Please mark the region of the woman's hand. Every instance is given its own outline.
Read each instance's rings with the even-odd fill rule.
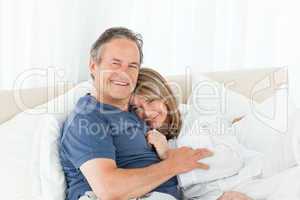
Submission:
[[[232,124],[236,123],[243,119],[245,116],[244,114],[243,116],[237,117],[232,120]]]
[[[242,193],[233,191],[227,191],[229,192],[224,192],[222,196],[217,199],[218,200],[252,200],[251,198]]]
[[[153,145],[156,150],[157,154],[158,154],[159,158],[163,160],[167,158],[167,152],[169,149],[168,143],[165,135],[156,130],[150,130],[147,134],[147,140],[149,144]]]

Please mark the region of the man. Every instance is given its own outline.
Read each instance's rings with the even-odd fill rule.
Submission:
[[[160,161],[154,150],[148,145],[145,136],[148,130],[148,126],[133,113],[128,105],[131,94],[135,87],[140,67],[143,59],[142,42],[139,35],[126,28],[111,28],[104,32],[93,45],[90,54],[89,69],[94,82],[95,94],[89,94],[81,98],[77,104],[75,109],[70,115],[64,124],[60,144],[60,153],[61,161],[66,177],[68,190],[67,195],[67,200],[77,200],[85,195],[92,194],[102,200],[125,200],[140,197],[150,192],[155,191],[171,195],[177,199],[182,199],[177,187],[176,175],[198,168],[209,169],[206,165],[197,161],[212,154],[207,149],[199,149],[195,150],[185,147],[168,151],[168,159]]]

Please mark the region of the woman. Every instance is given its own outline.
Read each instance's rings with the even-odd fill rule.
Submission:
[[[147,135],[148,142],[154,146],[158,154],[161,159],[165,159],[167,150],[168,144],[167,140],[174,139],[177,137],[180,131],[182,123],[181,116],[179,110],[177,109],[178,105],[176,98],[173,93],[167,82],[159,73],[152,69],[146,68],[142,68],[139,73],[137,84],[136,88],[132,97],[131,102],[135,111],[139,117],[146,121],[152,130]],[[158,138],[160,142],[155,142]]]
[[[162,159],[166,159],[168,155],[168,151],[169,147],[167,140],[174,139],[179,135],[182,124],[181,116],[178,109],[178,104],[174,95],[171,89],[168,85],[166,79],[163,78],[159,73],[152,69],[146,68],[142,68],[139,73],[138,81],[137,86],[131,100],[131,104],[132,104],[138,116],[147,122],[152,129],[153,130],[148,132],[147,137],[148,142],[154,147],[158,155]],[[231,192],[226,192],[217,200],[249,200],[250,198],[238,192]]]

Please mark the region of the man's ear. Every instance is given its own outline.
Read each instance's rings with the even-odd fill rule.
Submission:
[[[89,68],[90,74],[94,75],[96,71],[96,64],[94,60],[95,59],[90,58],[89,63]]]

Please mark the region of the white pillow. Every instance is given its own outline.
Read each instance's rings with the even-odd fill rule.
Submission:
[[[291,125],[291,135],[293,136],[292,138],[294,151],[296,160],[298,165],[300,165],[300,109],[297,109],[294,113],[293,118],[292,116],[293,121]]]
[[[73,88],[67,92],[65,94],[53,99],[42,105],[40,105],[35,108],[28,111],[26,111],[35,114],[33,113],[45,114],[45,113],[54,115],[57,119],[60,122],[64,122],[66,118],[74,108],[76,104],[80,97],[81,97],[88,93],[92,93],[94,89],[93,84],[92,86],[92,81],[85,81],[80,83]]]
[[[84,96],[87,93],[91,93],[93,89],[91,81],[87,81],[79,84],[65,94],[42,105],[34,109],[40,109],[44,107],[48,108],[48,113],[43,114],[35,132],[35,140],[32,163],[33,191],[34,195],[41,199],[54,200],[65,200],[65,178],[60,163],[58,151],[58,142],[60,135],[60,129],[67,116],[71,113],[80,97]]]
[[[213,87],[201,87],[200,92],[194,89],[188,101],[191,106],[193,111],[198,111],[199,115],[208,116],[213,116],[218,115],[230,121],[237,117],[246,116],[245,118],[238,123],[236,131],[239,142],[247,148],[264,154],[265,158],[264,169],[264,175],[267,176],[271,175],[296,164],[295,152],[294,151],[296,145],[292,138],[293,136],[291,128],[292,116],[295,109],[294,104],[287,99],[288,91],[283,87],[278,89],[273,96],[261,103],[252,102],[251,100],[228,89],[222,91],[222,85],[217,82],[207,79],[206,84]],[[289,113],[290,115],[284,118],[289,120],[282,120],[282,118],[270,119],[264,115],[269,114],[274,108],[273,103],[276,103],[276,111],[279,116],[283,116]],[[200,96],[203,94],[213,98],[197,98],[197,95]],[[217,112],[207,112],[211,109],[215,109]],[[197,85],[197,80],[193,85],[193,90]],[[284,134],[279,133],[276,130],[280,130],[279,132],[287,132]],[[284,106],[289,105],[289,110]],[[211,88],[215,88],[215,92]],[[200,79],[203,83],[203,78]],[[272,101],[276,98],[275,102]]]
[[[178,108],[182,118],[184,118],[188,113],[190,109],[190,105],[184,104],[179,104]]]
[[[1,136],[0,145],[0,155],[1,159],[0,172],[0,177],[1,199],[35,199],[31,192],[32,190],[31,161],[32,159],[32,151],[34,136],[34,132],[36,125],[40,119],[40,117],[36,115],[32,115],[25,113],[20,113],[12,119],[8,121],[0,126],[0,132]]]
[[[236,125],[237,133],[237,137],[240,143],[247,148],[251,149],[264,154],[263,175],[264,177],[268,177],[288,168],[292,167],[296,165],[296,159],[294,149],[293,138],[299,128],[295,128],[297,123],[295,123],[296,117],[293,112],[286,116],[286,119],[274,119],[273,121],[269,120],[264,121],[263,118],[258,118],[256,114],[249,114]],[[288,124],[287,130],[283,130]],[[271,103],[268,100],[265,104]],[[285,126],[285,121],[287,121],[287,124]]]
[[[201,76],[197,78],[193,77],[193,84],[192,93],[188,99],[188,105],[191,105],[193,111],[197,111],[199,115],[212,116],[216,116],[218,115],[226,118],[231,121],[235,118],[243,116],[247,114],[251,111],[250,105],[250,100],[246,97],[231,90],[227,88],[225,88],[223,84],[216,81],[210,79],[206,77]]]
[[[58,144],[59,146],[60,129],[61,127],[59,123],[56,118],[52,115],[46,114],[42,116],[37,129],[35,139],[36,139],[34,155],[35,157],[33,161],[35,163],[34,167],[35,171],[33,171],[35,180],[33,181],[34,187],[34,194],[41,199],[46,200],[65,200],[65,193],[66,185],[64,173],[60,162]]]
[[[1,160],[0,173],[1,181],[0,179],[1,197],[3,199],[28,199],[32,200],[37,199],[41,199],[42,192],[57,194],[62,192],[53,190],[57,185],[62,183],[59,174],[61,171],[56,171],[57,167],[57,163],[55,159],[50,158],[49,155],[54,155],[55,149],[53,148],[45,150],[47,144],[54,148],[53,143],[57,135],[54,133],[55,127],[63,121],[73,108],[78,99],[86,93],[91,92],[93,88],[90,82],[85,82],[78,85],[65,94],[43,105],[38,106],[34,109],[27,110],[17,115],[13,118],[0,126],[1,139],[0,142],[0,154]],[[50,116],[46,113],[53,113],[52,116],[58,121],[57,125],[52,119],[48,121],[44,119]],[[37,131],[39,125],[44,125],[44,127],[41,132]],[[44,191],[40,190],[45,187],[44,182],[49,183]],[[45,164],[52,162],[54,165],[45,166]],[[40,138],[41,134],[45,135],[45,137]],[[46,135],[48,130],[50,135],[46,136]],[[40,150],[40,144],[43,144],[42,148]],[[50,176],[52,179],[45,179]],[[39,122],[43,119],[43,123]],[[45,129],[46,126],[50,128]],[[64,190],[63,186],[61,189]]]

